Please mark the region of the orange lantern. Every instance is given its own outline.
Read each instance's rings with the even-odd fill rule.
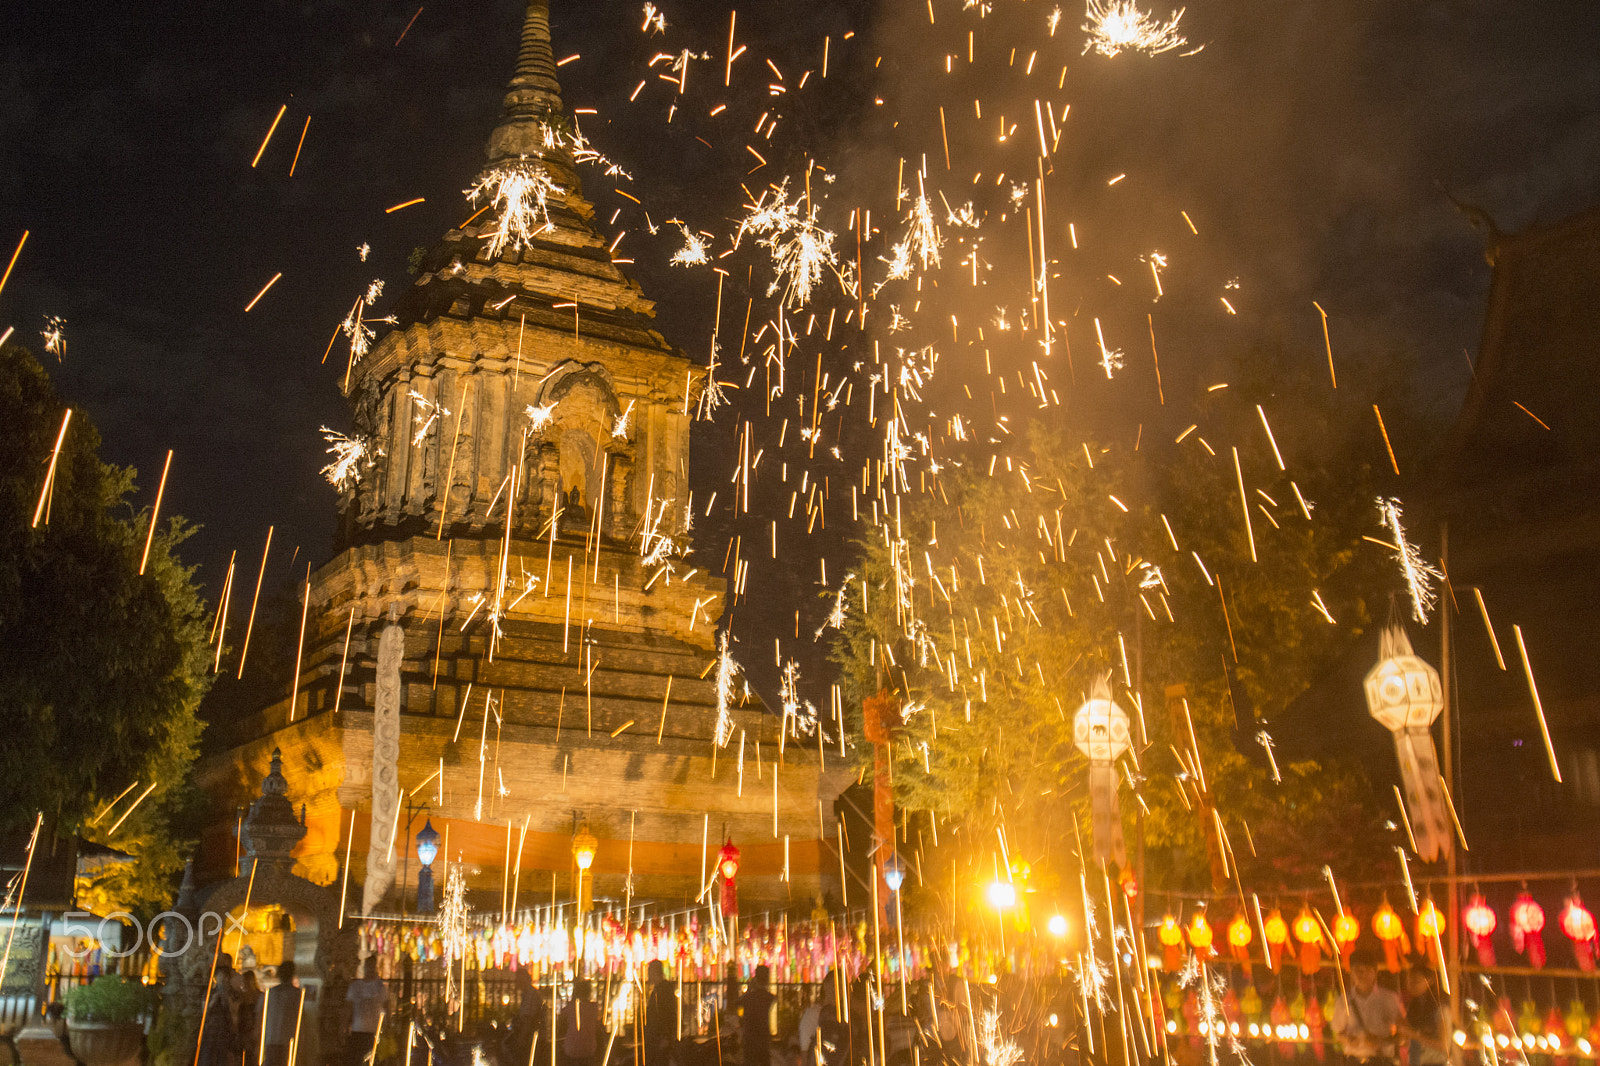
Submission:
[[[1169,912],[1164,917],[1158,927],[1157,937],[1163,948],[1163,967],[1168,970],[1176,970],[1181,964],[1182,956],[1183,930],[1176,917]]]
[[[1278,908],[1274,908],[1264,923],[1264,935],[1266,940],[1269,966],[1275,973],[1278,969],[1280,958],[1288,942],[1290,934],[1288,925]]]
[[[1542,932],[1546,919],[1542,906],[1524,889],[1512,904],[1509,914],[1513,946],[1516,951],[1525,954],[1531,966],[1536,969],[1541,969],[1547,960],[1542,940]]]
[[[1498,924],[1497,917],[1493,909],[1487,905],[1481,893],[1475,891],[1462,913],[1462,925],[1468,932],[1476,952],[1480,965],[1491,968],[1497,964],[1491,937]]]
[[[1247,917],[1241,912],[1234,917],[1227,928],[1226,935],[1231,954],[1235,960],[1245,966],[1247,970],[1250,965],[1249,946],[1253,939],[1253,931]]]
[[[1560,924],[1563,931],[1573,942],[1576,959],[1580,969],[1592,972],[1595,968],[1595,954],[1597,930],[1593,915],[1584,905],[1575,890],[1566,900],[1560,918]]]
[[[1386,965],[1390,972],[1399,973],[1401,956],[1410,954],[1410,946],[1407,940],[1403,923],[1386,898],[1374,915],[1372,921],[1372,929],[1383,945]]]
[[[1423,903],[1418,912],[1416,923],[1417,940],[1419,950],[1426,951],[1425,942],[1431,940],[1438,941],[1445,927],[1446,919],[1429,897]]]
[[[1335,922],[1333,931],[1341,955],[1347,963],[1350,955],[1361,934],[1360,922],[1351,914],[1347,912],[1341,912]]]
[[[1308,975],[1315,974],[1320,968],[1320,957],[1323,940],[1320,924],[1307,905],[1303,906],[1293,924],[1292,929],[1295,938],[1300,944],[1299,963],[1302,973]]]
[[[1200,958],[1208,958],[1213,954],[1212,947],[1214,933],[1205,916],[1205,911],[1201,910],[1196,910],[1189,924],[1187,931],[1188,941]]]

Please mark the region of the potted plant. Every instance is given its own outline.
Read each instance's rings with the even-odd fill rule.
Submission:
[[[144,1033],[142,1016],[150,1010],[152,999],[150,992],[143,984],[115,975],[102,975],[91,982],[71,989],[66,994],[66,1017],[69,1042],[73,1056],[86,1066],[121,1066],[137,1058],[143,1045]]]

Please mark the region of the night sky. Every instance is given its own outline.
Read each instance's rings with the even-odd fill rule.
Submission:
[[[1196,55],[1082,56],[1081,9],[1069,3],[1053,40],[1042,0],[996,0],[986,20],[957,3],[745,2],[737,39],[750,47],[723,89],[728,7],[666,0],[664,37],[641,32],[640,3],[553,0],[555,51],[567,104],[597,147],[633,173],[630,204],[593,172],[584,175],[600,226],[656,301],[660,330],[703,363],[709,336],[715,275],[667,266],[681,243],[673,217],[717,234],[723,248],[744,200],[741,187],[803,171],[808,158],[838,175],[829,192],[838,227],[852,204],[892,198],[896,158],[935,153],[930,165],[953,203],[975,170],[1031,176],[1032,101],[1038,95],[1073,104],[1055,163],[1072,195],[1052,206],[1093,243],[1100,261],[1139,271],[1137,256],[1159,246],[1173,255],[1165,314],[1175,380],[1196,379],[1258,345],[1303,355],[1295,373],[1326,368],[1314,299],[1328,310],[1338,355],[1399,380],[1419,458],[1454,414],[1470,378],[1489,274],[1483,239],[1444,194],[1487,210],[1508,232],[1600,204],[1600,6],[1556,1],[1192,3],[1182,20]],[[45,357],[59,390],[97,422],[108,459],[140,468],[141,504],[151,496],[166,448],[176,451],[166,513],[180,513],[204,526],[183,552],[212,592],[232,551],[256,559],[269,523],[278,546],[301,549],[296,569],[327,559],[335,517],[319,426],[349,429],[339,388],[347,347],[320,361],[337,322],[374,277],[392,299],[405,286],[407,257],[470,213],[461,195],[481,161],[509,77],[521,7],[515,1],[34,5],[8,18],[0,41],[0,253],[8,258],[24,228],[32,233],[0,301],[0,328],[40,350],[39,329],[50,314],[67,320],[65,358]],[[964,66],[966,41],[1034,40],[1041,88],[985,83],[995,68]],[[696,427],[697,484],[726,483],[733,419]],[[709,52],[669,125],[674,89],[646,65],[657,52]],[[765,574],[809,615],[818,611],[813,560]],[[755,114],[770,108],[784,117],[772,142],[751,140]],[[994,144],[995,110],[1018,123],[1016,151]],[[954,165],[948,178],[940,153],[936,105],[944,104]],[[831,74],[795,89],[830,37]],[[701,553],[721,555],[727,527],[702,529]],[[784,70],[791,91],[772,99],[764,59]],[[288,106],[257,168],[250,166],[280,105]],[[283,277],[248,315],[244,305],[279,271]],[[275,548],[277,574],[290,581],[289,550]],[[772,166],[748,176],[755,142]],[[385,208],[421,196],[427,202],[385,215]]]

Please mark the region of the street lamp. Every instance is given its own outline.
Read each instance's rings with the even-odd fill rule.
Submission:
[[[988,886],[987,895],[990,905],[999,910],[1004,910],[1014,906],[1016,902],[1016,890],[1014,885],[1006,881],[996,880]]]
[[[905,869],[904,865],[897,855],[892,855],[885,861],[883,873],[884,882],[891,892],[898,892],[903,884],[905,876]]]
[[[592,904],[592,893],[589,889],[589,871],[596,853],[598,842],[585,823],[573,837],[572,852],[578,871],[578,912],[580,917],[587,914]]]
[[[437,856],[439,839],[439,833],[432,828],[430,818],[417,836],[417,853],[420,864],[417,891],[417,909],[419,913],[431,913],[434,909],[434,889],[431,865]]]

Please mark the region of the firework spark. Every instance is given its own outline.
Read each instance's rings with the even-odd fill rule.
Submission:
[[[736,248],[746,234],[757,234],[759,243],[772,253],[775,277],[767,291],[770,296],[782,291],[787,305],[797,308],[808,302],[825,269],[835,266],[837,257],[831,246],[835,235],[816,226],[814,207],[802,218],[800,203],[788,201],[788,179],[780,185],[763,194],[740,223],[734,242]]]
[[[498,257],[508,246],[514,252],[519,252],[538,236],[554,228],[549,216],[549,199],[564,192],[540,165],[523,156],[516,162],[492,168],[464,193],[471,203],[483,195],[500,213],[498,228],[489,234],[488,252],[491,258]]]
[[[674,254],[668,262],[672,265],[683,266],[702,265],[708,262],[708,242],[704,237],[688,229],[686,225],[677,223],[685,239],[685,246]]]
[[[531,430],[536,433],[542,431],[551,423],[556,403],[552,403],[543,406],[528,405],[525,410],[531,424]]]
[[[667,28],[667,22],[663,13],[658,10],[653,3],[646,2],[643,6],[644,23],[640,29],[644,32],[653,32],[659,34],[664,34]]]
[[[619,414],[614,422],[611,433],[612,438],[626,439],[630,428],[631,414],[635,405],[634,401],[630,400],[626,409]]]
[[[323,426],[320,430],[330,446],[326,452],[335,458],[321,471],[330,483],[342,492],[352,488],[359,482],[365,469],[372,465],[375,455],[382,455],[381,450],[374,450],[366,439],[359,437],[349,437]]]
[[[728,635],[724,630],[719,636],[719,655],[716,668],[717,715],[715,729],[715,745],[719,748],[727,746],[735,727],[731,712],[735,682],[741,671],[732,658],[728,646]]]
[[[1426,624],[1429,612],[1436,603],[1437,595],[1431,584],[1442,579],[1443,575],[1439,570],[1424,562],[1417,547],[1409,542],[1401,522],[1402,511],[1399,499],[1379,497],[1376,502],[1380,517],[1380,523],[1392,533],[1395,542],[1391,546],[1402,571],[1413,606],[1413,616],[1419,624]]]
[[[449,417],[451,412],[440,404],[430,400],[415,390],[408,390],[408,394],[417,406],[417,411],[414,417],[414,423],[417,427],[412,440],[412,446],[420,445],[434,429],[441,417]]]
[[[45,352],[58,355],[58,361],[63,359],[66,345],[64,333],[65,319],[59,316],[46,316],[45,327],[40,333],[44,343]]]
[[[1088,36],[1084,49],[1085,54],[1092,50],[1106,57],[1114,57],[1125,51],[1155,56],[1181,47],[1188,42],[1177,30],[1185,9],[1180,8],[1165,22],[1139,10],[1135,0],[1087,0],[1087,20],[1082,29]]]

